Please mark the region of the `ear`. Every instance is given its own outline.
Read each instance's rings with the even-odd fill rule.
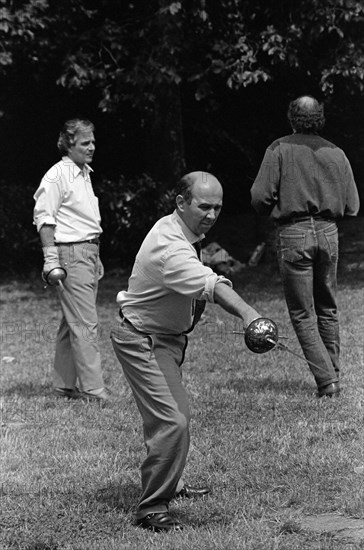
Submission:
[[[181,212],[185,211],[184,210],[184,206],[185,202],[183,196],[181,195],[177,195],[176,199],[176,203],[177,209]]]

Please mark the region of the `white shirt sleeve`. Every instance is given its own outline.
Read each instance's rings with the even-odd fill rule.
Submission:
[[[162,265],[163,280],[166,287],[180,294],[187,296],[191,298],[205,300],[212,303],[214,302],[214,290],[217,282],[222,282],[232,287],[232,282],[222,276],[217,275],[212,269],[202,264],[197,257],[192,246],[187,243],[185,247],[180,245],[168,247],[167,251],[161,259]]]
[[[34,223],[39,231],[44,224],[52,225],[56,225],[56,216],[62,201],[62,194],[60,178],[57,170],[53,166],[45,175],[42,180],[39,187],[34,195],[35,204],[34,213]]]

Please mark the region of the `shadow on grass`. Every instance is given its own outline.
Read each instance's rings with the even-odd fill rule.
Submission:
[[[98,503],[111,509],[116,509],[122,511],[127,514],[135,511],[136,505],[140,496],[140,485],[130,480],[121,484],[114,483],[98,490],[95,494],[95,499]]]
[[[52,395],[51,391],[52,391],[50,384],[37,384],[32,382],[26,383],[19,382],[15,385],[11,386],[3,391],[2,396],[23,398],[36,397],[48,397]]]
[[[47,543],[40,541],[35,541],[30,544],[23,549],[26,550],[59,550],[59,545],[55,542],[49,541],[51,542]],[[15,547],[13,548],[22,548],[19,546]]]
[[[241,394],[245,393],[260,392],[272,391],[276,393],[305,393],[310,394],[315,390],[314,386],[303,380],[294,379],[289,381],[276,380],[270,376],[263,378],[246,377],[242,380],[230,380],[225,384],[221,384],[221,387],[232,389],[238,393]]]

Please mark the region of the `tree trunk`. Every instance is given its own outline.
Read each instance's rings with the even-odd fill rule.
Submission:
[[[156,99],[153,116],[152,115],[147,133],[147,160],[150,173],[154,180],[160,182],[167,188],[173,187],[180,177],[184,175],[186,168],[185,159],[183,129],[180,92],[179,87],[176,85],[165,90],[161,90]]]

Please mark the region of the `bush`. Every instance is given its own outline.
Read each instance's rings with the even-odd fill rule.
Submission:
[[[1,182],[0,221],[0,245],[1,249],[0,262],[1,274],[22,273],[26,273],[32,268],[38,266],[41,270],[42,262],[42,254],[39,237],[36,229],[33,223],[33,214],[34,204],[33,195],[36,189],[30,186],[12,185]]]
[[[174,207],[174,197],[170,191],[163,190],[162,186],[145,173],[130,180],[121,175],[116,182],[105,178],[94,185],[95,192],[99,199],[103,230],[102,245],[102,254],[103,260],[109,258],[118,259],[121,266],[127,266],[132,263],[142,241],[153,224],[163,215],[172,211]]]

